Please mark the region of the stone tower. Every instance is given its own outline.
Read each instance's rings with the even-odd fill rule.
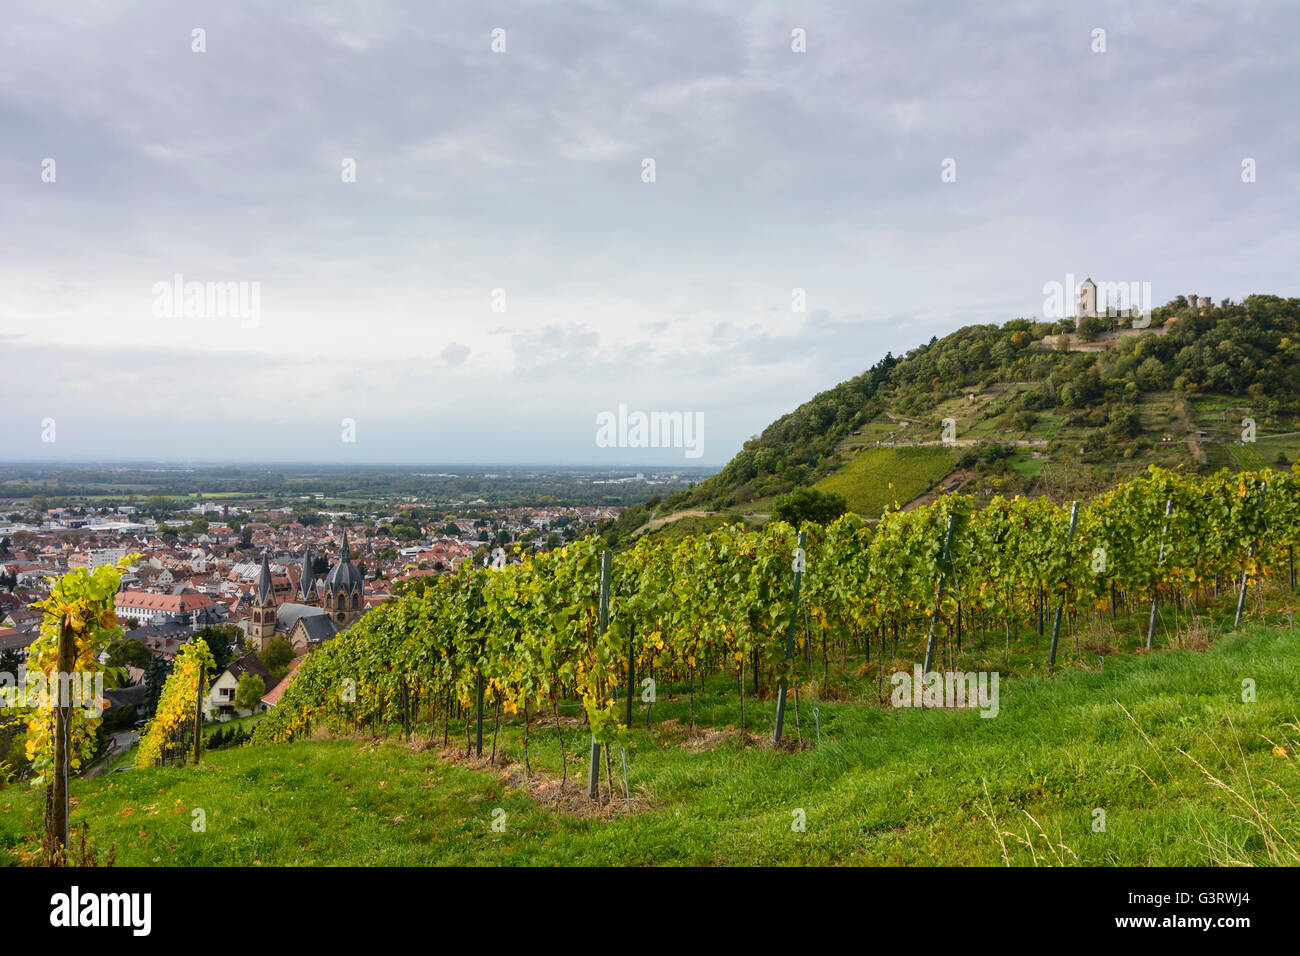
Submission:
[[[363,584],[361,574],[351,562],[347,533],[345,528],[339,562],[332,567],[324,581],[323,606],[330,614],[338,630],[343,631],[360,617],[363,609]]]
[[[267,554],[264,550],[257,585],[255,600],[253,605],[249,635],[259,648],[264,650],[275,633],[277,613],[277,604]]]
[[[1097,304],[1097,286],[1089,276],[1080,286],[1076,314],[1076,318],[1098,317]]]

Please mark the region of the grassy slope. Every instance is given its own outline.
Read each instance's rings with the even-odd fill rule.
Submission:
[[[1210,649],[1107,658],[1105,669],[1071,669],[1050,680],[1029,676],[1002,682],[1000,716],[984,720],[974,711],[897,710],[853,703],[821,703],[823,746],[788,755],[721,735],[711,749],[695,749],[662,721],[687,715],[685,698],[656,705],[654,731],[638,730],[629,755],[633,790],[649,808],[631,817],[586,818],[539,804],[520,788],[510,789],[497,771],[454,764],[391,742],[327,740],[210,753],[201,768],[134,771],[74,784],[75,822],[89,818],[97,845],[115,845],[119,865],[433,864],[792,864],[797,863],[1000,864],[1004,853],[1019,865],[1047,859],[1094,864],[1300,863],[1293,850],[1269,854],[1255,813],[1176,751],[1180,747],[1239,792],[1256,794],[1265,815],[1295,847],[1300,847],[1300,813],[1287,796],[1300,789],[1295,746],[1300,643],[1293,631],[1256,628],[1217,641]],[[40,805],[35,795],[13,787],[0,792],[0,850],[30,844]],[[696,710],[701,723],[721,727],[739,717],[733,685],[723,680]],[[533,767],[560,765],[554,728],[533,726]],[[576,725],[566,731],[572,789],[587,737]],[[772,702],[748,701],[749,726],[770,727]],[[513,759],[522,755],[520,726],[506,724],[500,738]],[[493,833],[490,812],[498,806],[508,812],[506,833]],[[1241,702],[1242,679],[1258,683],[1258,703]],[[207,832],[191,832],[191,810],[207,812]],[[1107,832],[1092,832],[1093,808],[1107,811]],[[806,811],[807,833],[791,831],[792,812]],[[813,718],[805,696],[802,717],[805,734]],[[1001,842],[984,812],[991,811],[1004,835]],[[1287,758],[1273,753],[1274,742],[1288,746]]]
[[[936,445],[913,448],[863,448],[851,457],[844,466],[814,484],[818,490],[843,494],[850,510],[865,516],[878,517],[885,507],[908,502],[927,491],[954,468],[955,458],[948,449]]]

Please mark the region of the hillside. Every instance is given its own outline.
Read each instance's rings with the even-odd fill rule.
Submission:
[[[869,370],[818,395],[768,426],[716,475],[692,489],[632,512],[616,530],[621,537],[647,530],[646,522],[682,511],[695,511],[695,526],[710,515],[763,515],[779,495],[806,485],[844,494],[851,510],[875,517],[886,504],[905,504],[937,491],[1046,494],[1054,498],[1085,497],[1151,465],[1193,472],[1289,463],[1300,453],[1300,300],[1257,294],[1243,301],[1193,310],[1183,296],[1152,311],[1152,328],[1133,330],[1127,320],[1086,320],[1078,331],[1073,320],[1051,323],[1020,319],[997,325],[968,326],[897,357],[888,355]],[[1243,444],[1241,419],[1256,420],[1257,441]],[[944,419],[954,422],[953,433],[942,435]]]
[[[820,701],[821,746],[788,755],[736,740],[737,702],[724,676],[696,717],[708,730],[688,737],[684,693],[659,702],[649,729],[638,718],[627,753],[634,814],[628,819],[616,760],[617,799],[612,807],[591,808],[578,781],[589,730],[566,718],[567,800],[558,797],[559,750],[553,728],[536,726],[531,743],[531,786],[524,780],[522,726],[517,718],[502,725],[498,766],[474,765],[450,749],[355,738],[244,747],[205,754],[202,767],[134,770],[76,784],[73,824],[88,820],[101,860],[113,846],[117,865],[241,866],[328,865],[948,864],[1220,865],[1237,863],[1294,864],[1300,840],[1300,814],[1287,795],[1297,788],[1295,687],[1300,685],[1300,647],[1291,631],[1257,626],[1217,639],[1208,650],[1113,656],[1052,678],[1020,677],[1003,682],[999,720],[984,720],[975,709],[933,710],[864,706],[857,699]],[[15,786],[0,790],[0,866],[32,853],[43,805],[40,794]],[[1242,674],[1260,675],[1258,703],[1240,701]],[[750,701],[751,721],[770,725],[771,699]],[[802,734],[814,737],[813,716],[805,699]],[[1106,810],[1106,831],[1094,831],[1095,808]],[[806,816],[806,833],[791,830],[796,809]],[[205,810],[206,830],[192,829],[194,810]],[[504,833],[491,828],[496,809],[504,810]]]

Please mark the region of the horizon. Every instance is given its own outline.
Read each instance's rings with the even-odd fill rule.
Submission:
[[[203,466],[273,468],[303,467],[349,469],[376,468],[458,468],[472,471],[493,468],[518,470],[535,469],[552,471],[581,470],[595,473],[635,471],[659,472],[682,471],[716,471],[717,467],[706,464],[650,464],[510,462],[506,461],[494,462],[365,461],[342,463],[338,462],[302,460],[173,459],[159,458],[137,459],[93,458],[76,459],[22,460],[0,458],[0,467],[52,467],[87,465],[123,466],[132,465],[148,465],[172,468],[199,467]]]

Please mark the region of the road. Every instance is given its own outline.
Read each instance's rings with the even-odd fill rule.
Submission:
[[[110,738],[110,744],[104,756],[94,764],[87,768],[82,776],[86,779],[92,779],[99,776],[123,753],[135,744],[139,736],[139,732],[135,730],[124,730],[113,733]]]

